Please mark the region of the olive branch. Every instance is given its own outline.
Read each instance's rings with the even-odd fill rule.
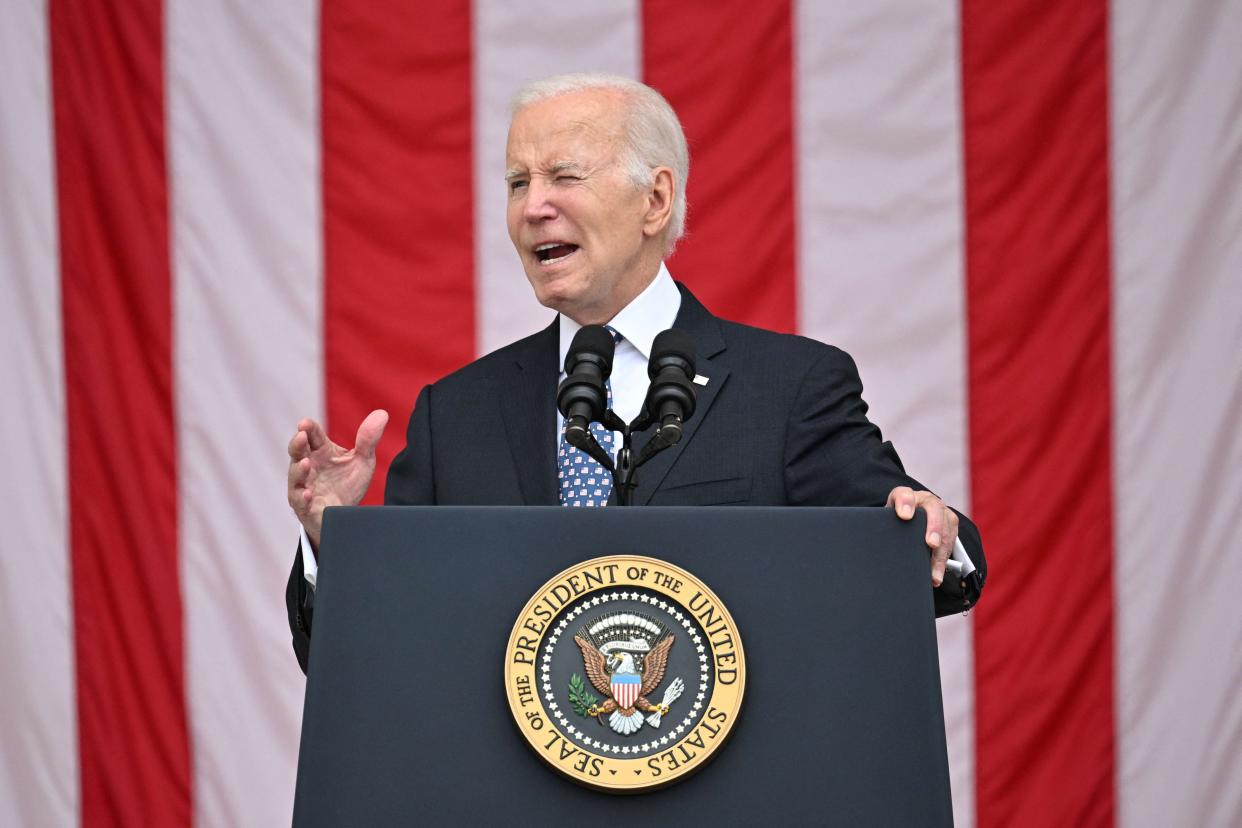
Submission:
[[[575,673],[571,676],[569,683],[569,700],[574,710],[578,715],[587,717],[587,711],[598,703],[599,699],[588,691],[584,680],[579,674]]]

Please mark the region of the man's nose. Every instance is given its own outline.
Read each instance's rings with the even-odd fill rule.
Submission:
[[[536,222],[554,218],[557,214],[557,210],[550,185],[538,178],[534,178],[527,184],[527,192],[523,209],[523,219],[529,222]]]

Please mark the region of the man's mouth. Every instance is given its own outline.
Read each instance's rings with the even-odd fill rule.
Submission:
[[[557,263],[567,258],[578,250],[578,246],[570,243],[560,242],[550,242],[538,245],[534,249],[534,254],[541,264],[548,265]]]

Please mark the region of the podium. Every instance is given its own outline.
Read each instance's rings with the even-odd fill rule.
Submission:
[[[295,797],[295,826],[589,822],[593,825],[695,824],[952,825],[952,815],[933,606],[922,517],[904,523],[884,509],[766,508],[361,507],[330,509],[325,518]],[[552,576],[585,559],[621,554],[654,557],[693,573],[725,603],[742,638],[746,662],[745,697],[728,741],[696,775],[654,792],[618,796],[580,786],[553,771],[524,740],[509,709],[504,682],[506,645],[523,606]]]

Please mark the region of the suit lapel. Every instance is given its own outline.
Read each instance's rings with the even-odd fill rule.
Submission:
[[[689,291],[679,284],[682,295],[682,302],[674,326],[688,332],[695,341],[697,358],[696,373],[707,378],[707,386],[696,386],[697,392],[695,413],[684,425],[682,438],[679,443],[657,455],[639,469],[637,475],[639,484],[635,494],[635,505],[647,505],[698,430],[699,426],[707,416],[729,373],[728,369],[719,358],[726,349],[726,343],[721,333],[719,323]],[[654,433],[654,427],[635,437],[635,449],[637,454]]]
[[[525,505],[555,505],[559,502],[556,482],[554,449],[552,441],[556,426],[555,394],[558,371],[557,361],[559,330],[555,319],[550,327],[529,340],[529,346],[518,353],[509,370],[496,379],[497,400]]]

